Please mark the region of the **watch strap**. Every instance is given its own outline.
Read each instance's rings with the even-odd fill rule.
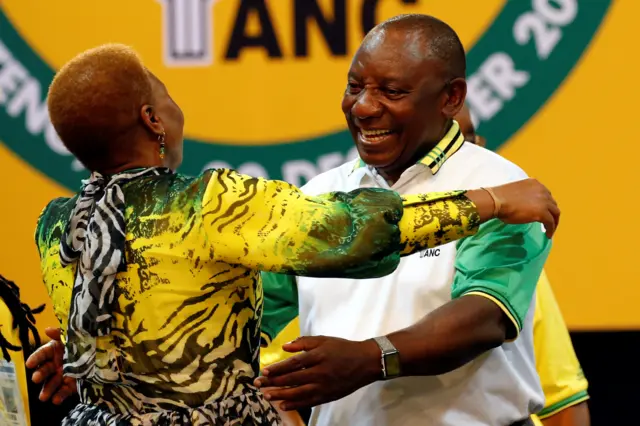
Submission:
[[[381,350],[381,359],[382,375],[384,380],[395,378],[400,376],[400,365],[399,352],[386,336],[374,337],[374,340]]]
[[[386,353],[390,353],[397,352],[397,350],[393,344],[391,342],[386,336],[378,336],[380,337],[375,337],[374,339],[380,348],[381,350],[383,355]]]

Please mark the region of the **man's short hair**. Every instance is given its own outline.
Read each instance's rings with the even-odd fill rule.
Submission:
[[[61,68],[50,85],[48,97],[48,105],[51,122],[66,147],[89,169],[94,170],[96,165],[102,164],[114,148],[113,143],[119,136],[138,124],[140,108],[147,102],[151,102],[152,90],[148,72],[137,53],[130,47],[119,44],[107,44],[86,51],[75,57]]]
[[[381,30],[386,29],[396,29],[408,31],[416,31],[428,42],[427,53],[443,61],[447,66],[451,78],[465,78],[466,74],[466,57],[464,48],[456,32],[446,23],[432,16],[423,14],[403,14],[391,18],[379,24],[376,28]]]

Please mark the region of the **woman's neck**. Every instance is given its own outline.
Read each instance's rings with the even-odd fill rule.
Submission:
[[[161,167],[161,165],[156,162],[127,161],[129,162],[119,163],[111,165],[107,167],[103,167],[98,170],[101,173],[107,175],[112,175],[123,172],[129,170],[141,168]]]

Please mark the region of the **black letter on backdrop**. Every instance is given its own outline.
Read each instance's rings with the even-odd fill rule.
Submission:
[[[347,52],[346,9],[346,0],[333,0],[333,20],[329,21],[322,12],[316,0],[295,0],[294,7],[295,51],[296,57],[306,57],[308,54],[308,37],[310,20],[315,20],[331,52],[335,56],[344,56]]]
[[[250,47],[262,47],[266,49],[269,57],[274,58],[281,58],[282,54],[268,10],[264,0],[242,0],[236,16],[232,33],[228,46],[226,54],[226,59],[237,59],[242,49]],[[259,19],[261,31],[258,35],[247,35],[246,28],[248,18],[251,13],[256,13]]]

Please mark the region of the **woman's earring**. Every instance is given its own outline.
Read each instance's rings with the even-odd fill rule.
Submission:
[[[165,137],[166,135],[164,131],[163,131],[161,135],[158,136],[158,140],[160,143],[160,148],[159,155],[160,159],[164,159],[165,157]]]

